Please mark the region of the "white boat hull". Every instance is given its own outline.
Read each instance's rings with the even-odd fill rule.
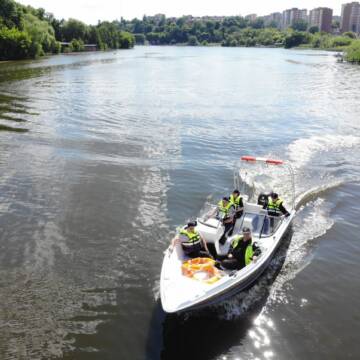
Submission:
[[[165,312],[169,313],[173,313],[191,310],[212,304],[222,298],[243,290],[248,287],[265,271],[281,241],[288,229],[295,215],[295,210],[293,210],[289,217],[285,218],[278,227],[274,234],[270,236],[257,238],[253,237],[262,250],[261,256],[243,269],[226,274],[218,281],[213,284],[208,284],[183,276],[181,272],[181,265],[185,258],[180,245],[177,245],[171,254],[168,250],[165,254],[161,273],[160,286],[160,291],[162,306]],[[231,237],[225,246],[229,247],[231,241]],[[215,248],[220,245],[214,240]]]

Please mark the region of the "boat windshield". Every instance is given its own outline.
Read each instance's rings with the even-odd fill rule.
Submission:
[[[239,220],[240,224],[238,229],[240,230],[245,227],[251,228],[252,235],[259,238],[271,236],[277,230],[281,223],[283,219],[282,217],[278,217],[270,216],[264,212],[261,214],[257,213],[245,212]]]
[[[272,216],[268,215],[267,211],[258,209],[258,211],[252,211],[253,209],[249,211],[245,211],[241,217],[236,221],[235,229],[240,233],[243,227],[249,227],[253,235],[258,238],[271,236],[278,228],[283,220],[283,216]],[[201,223],[205,225],[210,227],[217,228],[222,225],[221,219],[218,217],[217,206],[213,204],[206,202],[201,211],[197,220]],[[257,207],[256,205],[246,204],[246,207]]]

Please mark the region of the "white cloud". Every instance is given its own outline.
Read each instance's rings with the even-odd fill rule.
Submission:
[[[262,15],[292,7],[306,8],[309,10],[315,7],[322,6],[330,7],[334,9],[334,14],[340,14],[341,10],[341,4],[347,2],[344,0],[288,0],[266,1],[254,0],[250,1],[228,0],[217,1],[201,0],[147,0],[68,0],[18,0],[19,2],[36,7],[42,7],[51,12],[58,18],[67,18],[71,17],[76,18],[85,22],[95,24],[99,20],[113,20],[122,17],[129,19],[136,17],[141,18],[144,14],[153,15],[157,13],[163,13],[169,16],[180,16],[185,14],[189,14],[197,16],[206,15],[245,15],[251,13]]]

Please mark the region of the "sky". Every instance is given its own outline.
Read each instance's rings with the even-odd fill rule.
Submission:
[[[89,24],[96,24],[98,20],[114,20],[122,17],[126,19],[141,18],[144,14],[149,15],[153,15],[159,13],[165,14],[167,17],[187,15],[199,16],[210,15],[246,15],[251,13],[255,13],[259,15],[265,15],[274,12],[281,12],[288,8],[294,7],[311,9],[322,6],[334,9],[334,15],[341,15],[341,4],[352,1],[342,0],[282,0],[270,1],[250,0],[246,1],[238,0],[223,0],[219,1],[211,0],[103,0],[16,0],[24,5],[30,5],[37,8],[41,7],[54,14],[56,18],[75,18]]]

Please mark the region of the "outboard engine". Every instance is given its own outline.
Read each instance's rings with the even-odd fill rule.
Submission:
[[[257,201],[258,205],[264,206],[262,207],[265,209],[266,209],[268,204],[268,195],[264,193],[260,193],[258,197],[258,203]]]

